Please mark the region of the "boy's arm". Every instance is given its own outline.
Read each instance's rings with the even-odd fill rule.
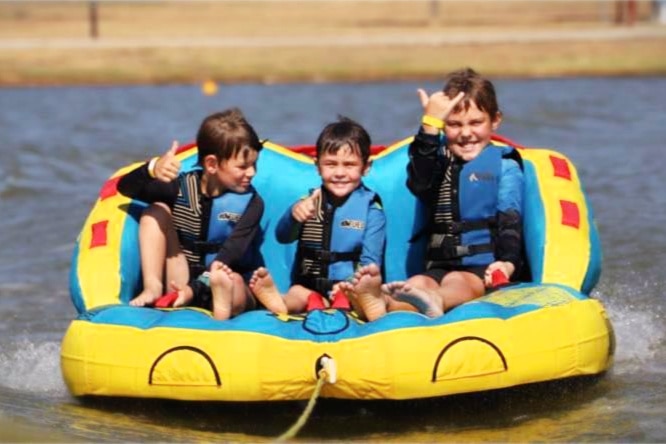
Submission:
[[[421,128],[414,138],[409,147],[409,162],[407,168],[408,179],[407,180],[407,186],[412,193],[416,196],[422,198],[426,197],[438,183],[439,177],[441,174],[442,167],[439,161],[439,153],[441,150],[441,143],[439,135],[428,134]]]
[[[220,261],[227,265],[233,269],[244,256],[260,229],[260,223],[264,210],[264,206],[263,199],[256,193],[230,235],[224,242],[217,255],[215,260]]]
[[[178,145],[178,141],[173,141],[172,145],[161,157],[156,157],[135,169],[121,178],[118,184],[118,191],[125,196],[141,200],[148,203],[157,202],[165,202],[171,207],[176,200],[178,193],[178,178],[181,166],[180,160],[176,156]]]
[[[285,213],[279,221],[276,228],[276,234],[277,240],[281,243],[290,243],[298,239],[301,228],[303,223],[316,215],[317,210],[320,206],[321,202],[321,188],[316,188],[307,196],[294,203]]]
[[[524,181],[523,172],[515,161],[510,159],[502,159],[502,172],[500,180],[498,196],[498,233],[496,243],[497,260],[511,262],[517,270],[520,268],[521,262],[522,236],[522,216]]]
[[[166,183],[152,178],[148,171],[148,161],[146,163],[129,172],[119,180],[117,188],[119,192],[125,196],[148,203],[157,202],[163,202],[168,204],[169,206],[173,205],[178,193],[178,181],[176,180]]]
[[[279,243],[291,243],[298,239],[299,232],[302,224],[295,220],[292,214],[292,210],[295,204],[288,208],[278,222],[276,229],[276,236]]]
[[[383,269],[383,259],[386,236],[386,219],[384,211],[378,203],[373,203],[369,210],[364,233],[362,250],[360,260],[360,264],[364,266],[373,263]]]

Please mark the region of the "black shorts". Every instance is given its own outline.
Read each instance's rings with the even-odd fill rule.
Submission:
[[[441,284],[443,278],[449,273],[457,271],[463,271],[472,273],[477,276],[483,281],[485,277],[485,272],[488,266],[459,266],[461,267],[439,268],[431,268],[420,274],[431,278],[439,284]]]

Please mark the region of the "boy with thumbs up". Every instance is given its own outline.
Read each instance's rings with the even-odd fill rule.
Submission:
[[[358,268],[372,264],[378,267],[382,265],[385,240],[385,217],[379,196],[362,183],[362,177],[369,171],[371,139],[366,130],[353,120],[341,117],[338,121],[328,124],[319,135],[316,145],[316,166],[322,180],[322,186],[291,206],[279,221],[276,230],[277,240],[284,243],[298,241],[297,255],[292,285],[285,296],[281,296],[268,271],[264,268],[257,269],[250,280],[249,286],[262,304],[274,313],[298,313],[311,309],[326,308],[330,303],[333,308],[349,308],[349,304],[343,292],[335,291],[339,282],[352,279]]]
[[[241,274],[252,271],[256,266],[251,259],[255,249],[255,239],[264,208],[264,202],[251,185],[256,169],[256,161],[262,145],[255,131],[238,109],[234,108],[204,118],[197,135],[198,167],[189,172],[182,172],[177,153],[177,142],[164,154],[137,168],[120,179],[118,189],[122,194],[149,204],[142,214],[139,226],[139,238],[143,285],[143,291],[129,303],[135,306],[153,305],[165,291],[165,281],[177,296],[174,306],[190,304],[213,310],[215,319],[226,319],[254,306],[255,301],[247,289]]]

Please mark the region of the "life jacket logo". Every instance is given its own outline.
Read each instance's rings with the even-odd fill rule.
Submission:
[[[493,173],[475,172],[474,172],[469,175],[469,182],[488,181],[493,181],[495,177]]]
[[[242,215],[238,213],[234,213],[226,211],[221,213],[217,216],[217,220],[237,223],[240,219]]]
[[[341,221],[341,224],[340,224],[342,228],[348,228],[358,230],[363,230],[365,225],[363,221],[361,220],[353,220],[348,219]]]

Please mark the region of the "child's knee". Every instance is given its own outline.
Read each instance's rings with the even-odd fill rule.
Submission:
[[[245,281],[243,277],[239,273],[233,272],[229,275],[234,285],[244,287],[245,285]]]
[[[143,211],[141,215],[141,221],[147,220],[151,219],[156,221],[161,224],[166,223],[171,221],[172,214],[170,208],[166,204],[159,202],[152,204],[145,209]]]
[[[410,285],[420,288],[424,288],[435,287],[441,284],[431,277],[426,275],[416,275],[409,278],[407,282]]]

